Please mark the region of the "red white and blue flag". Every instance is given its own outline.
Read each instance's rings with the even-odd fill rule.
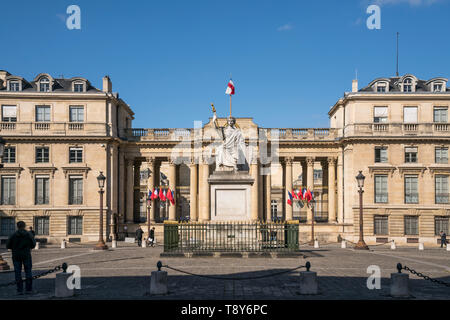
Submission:
[[[292,206],[293,197],[290,191],[288,191],[288,195],[289,199],[287,199],[287,203]]]
[[[173,193],[173,191],[169,188],[167,192],[167,198],[173,206],[175,203]]]
[[[166,199],[162,187],[159,191],[159,197],[161,201],[166,201]]]
[[[235,89],[233,81],[232,82],[231,78],[229,82],[225,93],[229,95],[234,95],[235,93]]]
[[[158,199],[158,188],[155,189],[154,187],[153,190],[151,197],[151,200],[155,200]]]

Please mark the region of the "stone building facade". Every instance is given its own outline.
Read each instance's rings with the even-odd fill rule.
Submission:
[[[206,124],[195,122],[193,128],[136,129],[132,127],[133,111],[113,90],[109,77],[104,77],[102,90],[96,89],[85,78],[57,79],[47,74],[40,74],[32,82],[0,70],[0,102],[2,114],[0,135],[6,142],[6,151],[1,170],[0,239],[5,238],[19,219],[34,227],[39,237],[52,242],[68,239],[75,241],[94,241],[98,239],[99,217],[99,198],[96,178],[100,171],[106,175],[104,232],[108,238],[122,237],[150,221],[160,233],[163,220],[211,221],[210,187],[208,180],[215,167],[214,156],[219,139],[210,118]],[[393,240],[403,244],[421,242],[436,244],[437,235],[442,229],[448,233],[450,216],[448,146],[450,142],[450,126],[447,121],[450,92],[445,78],[421,80],[412,75],[376,79],[360,90],[355,79],[351,91],[343,95],[329,111],[330,128],[261,128],[250,118],[235,119],[246,140],[246,159],[253,182],[250,195],[252,220],[269,221],[300,220],[300,240],[305,241],[310,238],[313,216],[316,237],[322,241],[336,241],[339,236],[351,240],[357,239],[359,230],[359,201],[355,177],[360,170],[366,175],[364,190],[364,227],[366,241],[370,244]],[[313,210],[295,200],[292,206],[287,204],[287,191],[300,190],[305,187],[313,191],[316,202]],[[154,188],[171,189],[175,196],[175,205],[157,200],[148,201],[148,191]],[[218,118],[220,125],[226,124],[226,118]]]

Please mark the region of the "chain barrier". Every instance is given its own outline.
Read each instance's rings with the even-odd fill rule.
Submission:
[[[398,272],[401,273],[401,270],[405,270],[415,275],[424,279],[432,282],[435,283],[446,286],[446,287],[450,287],[450,283],[445,282],[440,280],[434,279],[428,276],[416,271],[415,270],[410,268],[407,266],[402,266],[399,262],[397,265]]]
[[[45,276],[53,273],[62,269],[65,271],[67,269],[67,265],[68,264],[64,263],[61,265],[57,266],[54,268],[39,274],[32,276],[32,280],[35,280]],[[12,282],[1,284],[0,283],[0,288],[11,286],[17,284],[17,281],[12,281]],[[23,279],[21,280],[26,281],[26,279]]]
[[[294,268],[265,275],[249,277],[219,277],[199,274],[195,274],[187,271],[181,270],[167,265],[163,265],[160,261],[157,263],[158,271],[161,271],[161,268],[166,268],[175,271],[194,276],[211,279],[220,280],[252,280],[266,278],[274,276],[276,276],[294,271],[302,268],[306,268],[308,272],[309,270],[311,265],[309,261],[304,265]]]

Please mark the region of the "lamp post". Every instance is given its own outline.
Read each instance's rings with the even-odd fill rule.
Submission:
[[[95,247],[94,246],[94,250],[107,250],[108,248],[104,241],[103,236],[103,197],[104,189],[106,178],[101,171],[99,175],[97,178],[99,188],[100,200],[100,211],[99,232],[99,240]]]
[[[314,245],[314,241],[315,241],[314,237],[314,233],[315,215],[315,201],[313,198],[310,203],[312,212],[311,232],[311,245]]]
[[[360,230],[359,235],[359,240],[355,247],[355,249],[364,250],[369,250],[368,246],[367,245],[364,240],[363,229],[363,190],[365,177],[362,173],[362,171],[359,171],[359,173],[356,177],[359,189],[358,191],[359,193],[359,208],[360,206],[359,215],[359,226]]]
[[[148,239],[150,236],[150,216],[151,202],[152,200],[147,195],[147,229]]]
[[[0,168],[3,168],[3,159],[5,146],[5,142],[0,136]],[[10,270],[10,267],[6,261],[2,259],[1,253],[0,256],[0,270],[4,271],[6,270]]]

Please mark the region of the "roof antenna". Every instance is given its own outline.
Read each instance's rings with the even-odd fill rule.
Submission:
[[[399,32],[397,32],[397,56],[396,71],[396,76],[399,77]]]

